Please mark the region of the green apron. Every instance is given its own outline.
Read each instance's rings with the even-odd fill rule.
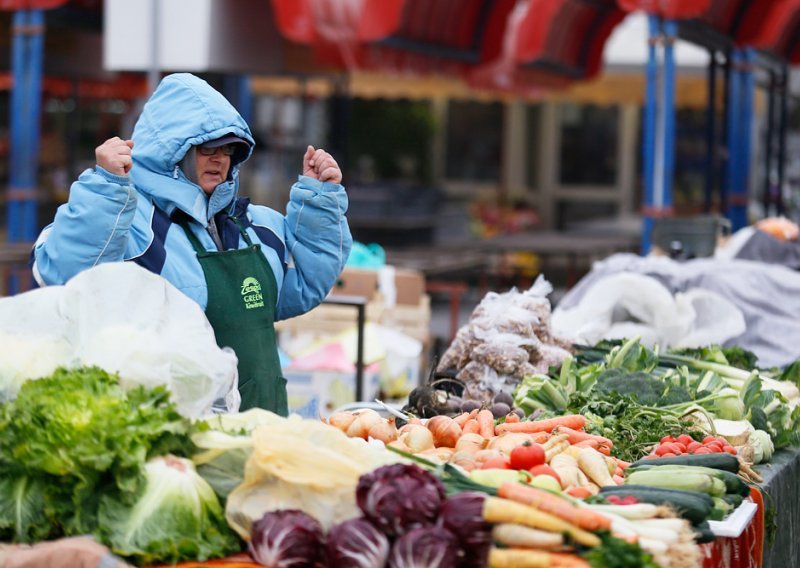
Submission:
[[[180,224],[196,252],[206,280],[208,295],[208,301],[205,313],[215,333],[218,346],[232,348],[238,357],[239,389],[241,396],[241,410],[258,407],[274,412],[282,416],[288,416],[286,380],[282,376],[276,341],[274,325],[275,307],[277,299],[277,284],[271,268],[258,245],[254,245],[238,219],[231,217],[236,223],[248,247],[242,249],[219,251],[206,251],[184,220]]]

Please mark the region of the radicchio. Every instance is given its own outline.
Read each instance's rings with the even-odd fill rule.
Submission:
[[[414,528],[433,525],[438,517],[440,507],[445,495],[444,486],[435,476],[419,467],[411,464],[393,464],[380,467],[360,477],[356,491],[356,502],[367,519],[389,537],[399,536]]]
[[[388,538],[365,519],[358,518],[345,521],[331,528],[327,538],[328,568],[383,568],[386,564],[390,548]]]
[[[312,568],[323,559],[324,541],[322,527],[318,521],[303,511],[288,509],[267,513],[253,524],[249,549],[251,556],[260,564],[269,568]]]
[[[454,568],[458,565],[459,557],[459,548],[456,537],[449,531],[441,527],[427,527],[414,529],[400,537],[394,543],[389,559],[389,568]]]
[[[464,553],[464,559],[460,566],[464,568],[469,568],[485,566],[492,540],[491,531],[491,524],[483,520],[483,509],[486,495],[478,492],[463,492],[448,497],[442,505],[439,521],[441,525],[455,535]]]

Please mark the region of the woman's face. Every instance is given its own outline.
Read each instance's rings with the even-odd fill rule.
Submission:
[[[210,152],[212,149],[204,149],[198,148],[196,155],[196,171],[198,183],[206,194],[210,195],[218,185],[227,179],[228,174],[231,164],[231,156],[228,152],[227,145],[213,149],[213,154],[207,155],[203,152]]]

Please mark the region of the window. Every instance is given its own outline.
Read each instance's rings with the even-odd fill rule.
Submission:
[[[581,106],[573,103],[563,103],[560,108],[561,143],[560,148],[560,183],[567,185],[582,185],[611,186],[615,184],[618,158],[617,152],[619,107],[602,107],[594,105]]]
[[[504,120],[504,109],[502,103],[485,103],[469,101],[451,101],[449,105],[446,144],[447,143],[445,176],[449,179],[476,181],[499,181],[502,161],[502,140]]]

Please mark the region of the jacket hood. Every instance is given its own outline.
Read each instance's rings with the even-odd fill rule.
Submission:
[[[177,207],[204,225],[215,214],[233,202],[238,191],[238,175],[240,166],[251,156],[254,141],[247,123],[225,97],[200,78],[188,73],[179,73],[166,76],[146,103],[134,129],[133,167],[131,171],[131,179],[140,192],[153,198],[157,206],[171,215]],[[227,181],[220,183],[208,199],[199,186],[191,182],[178,166],[190,147],[231,134],[248,141],[250,146],[244,159],[232,165]]]

